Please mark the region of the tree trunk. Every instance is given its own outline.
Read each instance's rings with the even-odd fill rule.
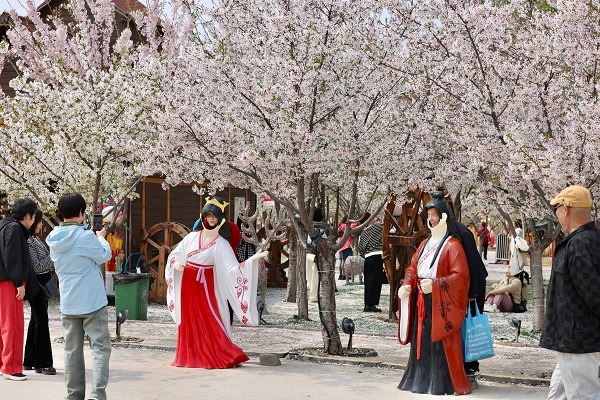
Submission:
[[[534,232],[532,245],[529,252],[531,261],[531,266],[530,266],[532,282],[533,312],[533,332],[539,332],[544,328],[545,308],[545,297],[542,260],[543,251],[556,240],[561,231],[560,226],[556,221],[549,219],[546,220],[547,225],[545,230],[536,230],[535,220],[529,218],[528,223],[530,231]]]
[[[97,213],[101,213],[102,209],[98,209],[100,206],[100,189],[101,185],[102,177],[101,173],[97,172],[96,175],[92,203],[91,207],[89,207],[90,218],[93,218],[93,215]]]
[[[544,249],[542,244],[538,238],[538,235],[534,235],[533,245],[530,250],[530,267],[532,283],[533,322],[533,332],[539,332],[543,329],[545,308],[545,299],[542,264],[542,256]]]
[[[296,297],[298,312],[298,319],[305,320],[309,320],[308,309],[307,284],[306,269],[306,248],[298,243],[297,242],[296,251]]]
[[[335,259],[335,253],[331,248],[329,243],[323,239],[317,240],[316,260],[319,276],[321,277],[319,295],[319,313],[323,328],[322,332],[324,344],[324,350],[327,354],[338,355],[343,355],[343,349],[339,334],[336,314],[335,291],[336,286],[334,265]]]
[[[285,301],[291,303],[296,302],[297,286],[297,275],[296,270],[298,262],[297,261],[298,249],[299,245],[298,241],[298,237],[294,229],[289,229],[289,246],[288,277],[287,287]]]
[[[92,206],[89,209],[89,218],[90,226],[93,226],[93,218],[94,214],[103,212],[99,203],[101,202],[100,195],[100,190],[102,177],[101,173],[97,172],[96,175],[95,184],[92,202]],[[103,280],[104,282],[106,271],[106,262],[99,265],[101,272]]]

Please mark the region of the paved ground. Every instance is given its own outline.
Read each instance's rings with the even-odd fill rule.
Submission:
[[[315,364],[284,359],[281,366],[268,367],[259,365],[258,359],[253,358],[241,367],[227,370],[208,370],[176,368],[169,365],[173,357],[173,353],[163,351],[114,348],[111,359],[111,374],[108,392],[109,399],[146,400],[222,399],[242,397],[262,400],[313,399],[362,399],[366,397],[381,400],[440,398],[438,396],[418,395],[399,391],[396,387],[401,377],[398,370],[350,366]],[[46,376],[30,373],[28,381],[18,382],[0,380],[0,398],[25,400],[60,399],[64,394],[62,346],[57,344],[54,348],[56,357],[55,364],[59,374],[55,376]],[[547,388],[483,382],[467,399],[501,399],[518,398],[530,400],[546,399]],[[91,366],[91,353],[86,349],[87,366]],[[91,377],[88,369],[88,383]]]
[[[123,327],[123,335],[144,339],[140,343],[116,344],[111,361],[111,378],[109,393],[111,399],[188,399],[206,396],[210,398],[249,395],[264,399],[303,399],[307,398],[362,399],[366,395],[374,395],[379,399],[396,399],[400,394],[403,399],[419,399],[429,397],[399,392],[396,388],[407,360],[410,346],[399,346],[392,329],[381,334],[356,334],[353,339],[354,347],[373,348],[379,356],[366,358],[314,357],[302,355],[302,362],[282,357],[282,366],[272,367],[259,366],[257,356],[262,353],[275,353],[293,358],[294,349],[317,347],[323,343],[320,330],[289,322],[282,325],[262,325],[258,327],[242,327],[235,324],[232,331],[233,341],[252,357],[243,367],[224,371],[191,370],[171,367],[176,343],[177,329],[170,319],[166,307],[152,305],[152,314],[147,321],[128,321]],[[480,385],[469,398],[474,399],[504,399],[508,398],[545,399],[548,381],[556,361],[554,353],[537,347],[497,341],[495,345],[496,357],[481,361]],[[11,382],[0,379],[0,399],[60,399],[64,393],[63,345],[60,341],[62,335],[58,305],[55,301],[50,310],[50,325],[57,376],[43,376],[31,372],[27,382]],[[500,275],[505,266],[490,266],[489,271]],[[175,393],[169,392],[171,383],[177,383],[179,390]],[[111,334],[115,332],[114,317],[111,317]],[[91,365],[91,356],[86,352],[88,370]],[[347,335],[343,334],[342,342],[346,343]],[[276,315],[272,314],[267,319],[274,320]],[[516,385],[505,382],[521,383]]]

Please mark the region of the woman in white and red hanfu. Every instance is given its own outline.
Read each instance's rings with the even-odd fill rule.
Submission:
[[[202,223],[197,231],[190,232],[169,255],[165,272],[167,287],[167,304],[173,319],[178,325],[178,337],[176,355],[172,366],[195,368],[217,369],[234,367],[248,359],[247,355],[231,341],[228,302],[243,325],[259,325],[259,317],[256,301],[258,274],[258,260],[265,256],[267,252],[258,253],[244,262],[239,263],[229,243],[229,226],[226,222],[224,211],[227,204],[216,198],[208,199],[202,211]]]
[[[469,268],[450,206],[444,199],[443,192],[434,192],[432,200],[425,205],[431,237],[421,243],[413,257],[410,266],[406,269],[403,284],[398,290],[399,310],[398,338],[401,344],[412,343],[407,368],[398,387],[403,390],[419,393],[427,393],[436,395],[453,394],[461,395],[471,393],[471,387],[463,366],[461,327],[466,314],[469,283]]]

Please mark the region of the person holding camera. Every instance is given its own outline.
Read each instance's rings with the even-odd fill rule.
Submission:
[[[66,400],[98,399],[107,400],[106,389],[109,377],[109,362],[111,351],[111,344],[108,323],[107,299],[102,272],[99,265],[110,260],[111,256],[110,246],[106,240],[106,227],[94,233],[83,224],[86,207],[85,199],[79,193],[67,193],[61,197],[58,203],[58,210],[63,222],[50,233],[46,240],[50,248],[50,255],[60,282],[60,290],[63,333],[65,342],[64,358],[65,366],[65,380],[67,388]],[[92,390],[86,398],[85,365],[83,346],[85,334],[89,337],[90,345],[93,356],[93,369]]]

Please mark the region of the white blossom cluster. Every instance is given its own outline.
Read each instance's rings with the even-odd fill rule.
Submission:
[[[210,180],[216,188],[232,184],[272,194],[296,213],[315,182],[339,189],[344,196],[383,196],[419,185],[428,190],[444,183],[453,188],[476,187],[479,198],[496,202],[507,209],[541,217],[548,213],[547,199],[568,183],[585,184],[595,193],[598,167],[597,103],[597,2],[559,1],[554,5],[523,2],[419,1],[223,1],[207,7],[207,2],[172,0],[166,15],[163,1],[151,1],[145,12],[132,13],[128,27],[117,26],[112,1],[70,0],[67,4],[74,21],[65,23],[58,12],[44,21],[30,0],[26,23],[15,23],[0,51],[2,61],[16,60],[20,75],[10,83],[18,94],[2,101],[2,188],[12,194],[30,193],[49,206],[61,192],[79,190],[92,200],[111,192],[125,196],[140,176],[161,173],[169,184]]]

